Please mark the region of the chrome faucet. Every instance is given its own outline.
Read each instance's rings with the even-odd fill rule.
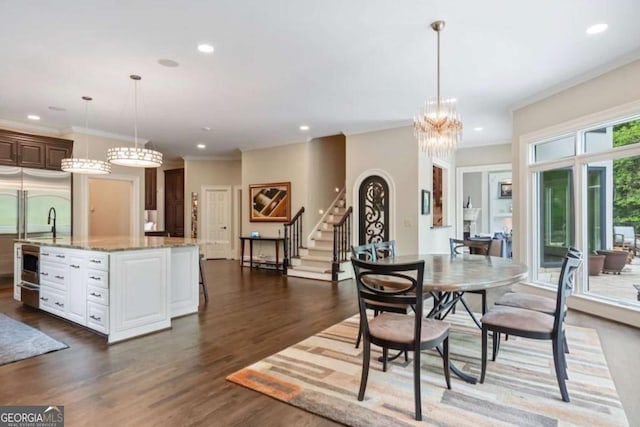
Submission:
[[[51,230],[53,234],[53,237],[55,240],[56,236],[56,211],[54,207],[49,208],[47,224],[50,225],[51,223],[52,215],[51,215],[53,211],[53,225]]]

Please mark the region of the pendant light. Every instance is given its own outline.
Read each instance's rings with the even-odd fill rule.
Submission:
[[[445,21],[436,21],[431,24],[431,28],[437,33],[437,93],[436,97],[425,102],[424,107],[414,119],[414,132],[421,149],[430,156],[438,156],[447,155],[454,151],[458,142],[461,137],[463,126],[460,116],[456,111],[456,100],[453,98],[442,98],[440,94],[440,32],[445,28]]]
[[[86,158],[66,158],[61,160],[61,170],[68,172],[82,174],[89,174],[93,175],[102,174],[109,174],[111,171],[111,165],[106,161],[89,159],[89,142],[88,107],[89,103],[93,98],[86,96],[81,97],[85,102],[85,134]]]
[[[133,167],[143,167],[145,168],[161,166],[163,155],[159,151],[148,149],[142,147],[138,147],[137,128],[137,112],[138,108],[137,95],[137,84],[142,78],[136,74],[129,77],[134,81],[134,147],[119,147],[107,149],[107,158],[109,162],[118,165]]]

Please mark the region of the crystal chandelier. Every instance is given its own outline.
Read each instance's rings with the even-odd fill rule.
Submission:
[[[142,78],[137,75],[131,75],[130,77],[134,82],[134,147],[119,147],[107,149],[107,158],[110,163],[124,166],[137,167],[159,167],[162,163],[163,156],[160,152],[142,147],[138,147],[137,128],[137,82]]]
[[[422,109],[417,116],[414,117],[414,133],[423,152],[431,156],[445,156],[454,151],[461,136],[463,126],[460,116],[456,111],[456,102],[455,98],[441,98],[440,93],[440,31],[445,28],[445,21],[436,21],[431,24],[432,29],[437,32],[437,97],[426,101]]]
[[[100,160],[89,159],[88,112],[88,105],[92,98],[84,95],[82,98],[85,102],[85,134],[86,156],[85,158],[65,158],[61,160],[61,169],[67,172],[83,174],[90,174],[94,175],[101,174],[109,174],[111,171],[111,165],[107,162]]]

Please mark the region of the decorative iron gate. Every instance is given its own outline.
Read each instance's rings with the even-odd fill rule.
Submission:
[[[359,187],[359,217],[358,221],[359,237],[359,245],[384,241],[389,241],[389,229],[388,225],[389,217],[389,188],[387,183],[381,176],[373,175],[366,178]]]

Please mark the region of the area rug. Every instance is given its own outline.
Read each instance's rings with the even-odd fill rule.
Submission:
[[[421,359],[422,402],[423,422],[414,420],[412,355],[406,363],[402,358],[390,363],[387,372],[382,372],[380,362],[372,361],[364,402],[357,401],[363,350],[353,348],[358,329],[358,316],[354,316],[282,351],[228,376],[228,380],[308,411],[347,425],[358,426],[396,426],[425,425],[450,426],[624,426],[628,423],[606,363],[596,330],[567,326],[568,340],[571,352],[568,356],[570,404],[562,401],[555,376],[550,341],[538,341],[512,337],[502,343],[497,362],[489,361],[484,384],[469,385],[452,374],[452,390],[446,390],[441,358],[432,351],[423,351]],[[461,310],[458,314],[449,316],[448,321],[453,324],[450,336],[451,360],[463,371],[476,377],[480,375],[481,333]],[[382,353],[372,345],[372,357],[376,358]]]
[[[12,318],[0,313],[0,365],[2,365],[24,359],[63,349],[69,346],[52,338],[42,332]]]

